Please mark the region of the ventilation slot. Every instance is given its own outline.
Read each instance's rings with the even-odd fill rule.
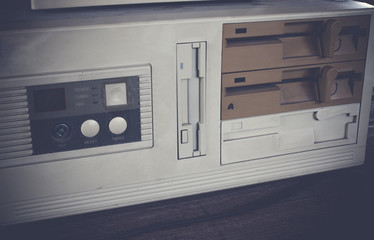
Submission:
[[[152,106],[151,85],[151,81],[150,76],[146,75],[139,77],[140,104],[140,108],[141,128],[141,140],[144,141],[152,140],[153,133],[152,126]]]
[[[32,145],[30,125],[28,110],[27,93],[25,88],[15,88],[11,89],[0,89],[0,160],[29,156],[32,155]]]

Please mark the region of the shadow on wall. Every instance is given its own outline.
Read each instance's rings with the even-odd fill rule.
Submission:
[[[372,101],[370,112],[369,126],[368,137],[373,137],[374,135],[374,88],[373,86]]]

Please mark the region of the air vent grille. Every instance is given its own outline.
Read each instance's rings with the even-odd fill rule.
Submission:
[[[0,89],[0,160],[28,156],[32,155],[32,145],[30,125],[28,110],[27,93],[26,88],[13,88],[9,89]]]
[[[141,140],[143,141],[152,140],[152,106],[151,85],[151,81],[150,76],[143,76],[139,78],[140,101],[140,106],[141,128]]]

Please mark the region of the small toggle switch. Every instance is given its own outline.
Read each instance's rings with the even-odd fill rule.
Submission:
[[[181,143],[183,144],[188,143],[188,130],[182,130],[181,133]]]

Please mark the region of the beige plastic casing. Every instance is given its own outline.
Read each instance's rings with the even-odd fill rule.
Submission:
[[[127,74],[141,74],[146,69],[151,69],[153,114],[153,147],[131,150],[102,148],[64,152],[1,161],[0,178],[0,222],[4,224],[32,221],[124,206],[275,180],[363,164],[369,114],[371,92],[374,74],[374,59],[373,16],[371,20],[361,102],[340,105],[327,108],[314,108],[261,116],[242,120],[257,124],[258,128],[276,129],[281,134],[285,133],[289,138],[280,143],[284,150],[272,152],[271,156],[247,151],[243,159],[242,143],[233,146],[237,153],[225,159],[221,153],[226,151],[223,140],[226,122],[221,121],[222,36],[224,24],[371,15],[374,11],[370,5],[356,2],[300,1],[267,1],[262,5],[247,3],[203,5],[183,7],[174,9],[162,8],[143,8],[117,14],[101,16],[99,9],[96,17],[82,18],[74,14],[65,20],[34,21],[0,32],[1,53],[0,70],[0,84],[2,89],[52,83],[56,81],[73,81],[77,75],[89,79],[120,73]],[[206,42],[205,129],[204,155],[178,160],[177,44],[191,43]],[[314,147],[316,141],[329,140],[327,135],[310,134],[315,128],[319,134],[332,123],[328,118],[347,110],[358,118],[348,133],[348,138]],[[308,136],[307,140],[292,149],[292,133],[288,132],[289,127],[295,127],[294,136]],[[328,125],[307,125],[315,113]],[[274,125],[279,120],[271,120],[272,117],[298,123],[298,125]],[[265,147],[272,146],[273,140],[264,139]],[[337,130],[333,132],[335,138],[341,138],[342,133]],[[347,119],[339,117],[338,123],[343,124]]]

